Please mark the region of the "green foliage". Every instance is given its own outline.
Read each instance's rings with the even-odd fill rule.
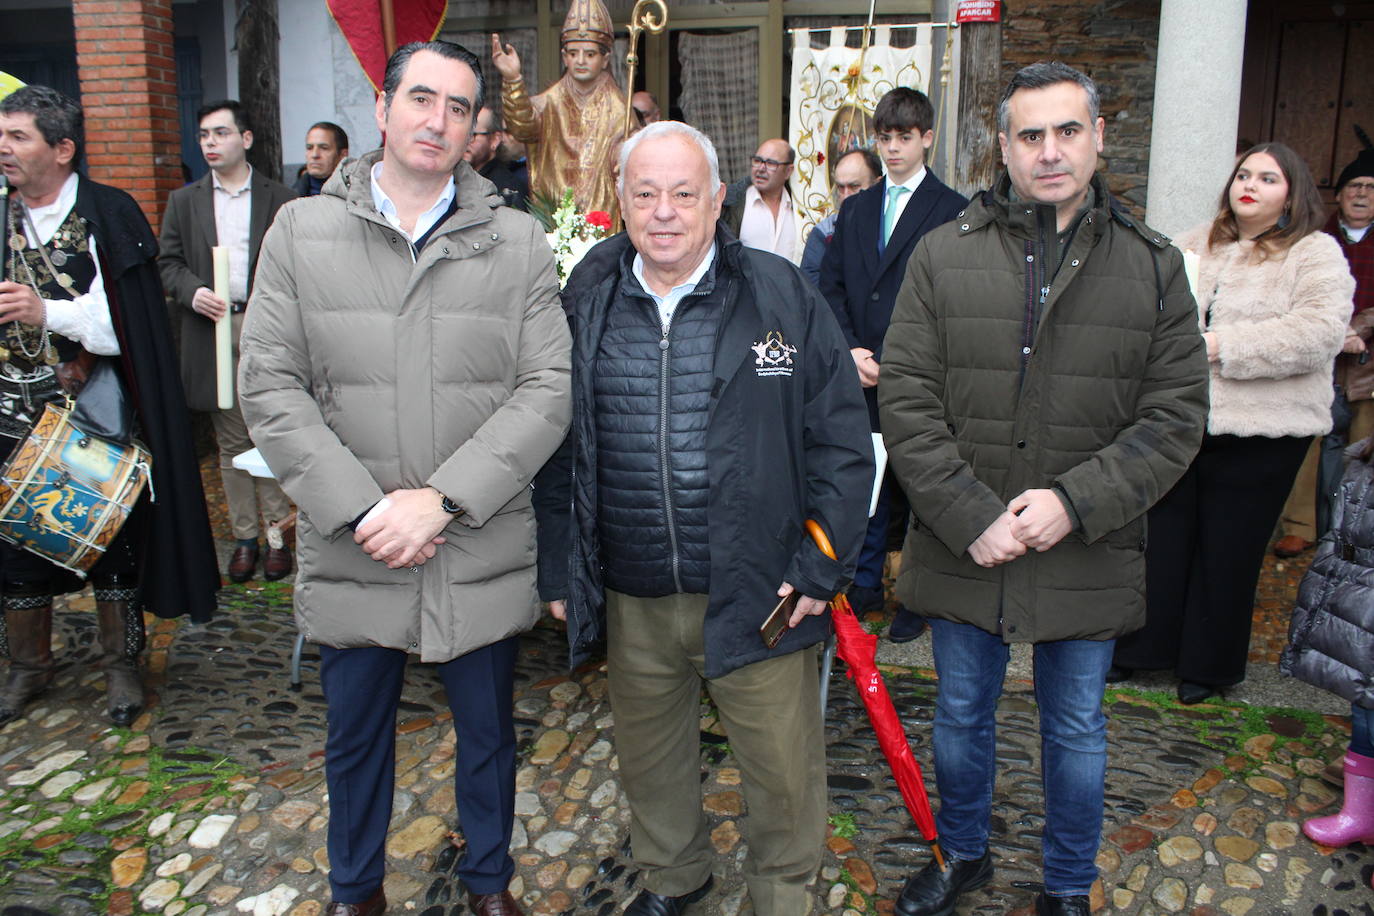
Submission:
[[[854,837],[859,831],[853,814],[845,812],[830,815],[827,820],[832,829],[832,835],[847,839]]]

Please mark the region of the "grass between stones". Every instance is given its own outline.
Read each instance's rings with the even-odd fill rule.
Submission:
[[[250,788],[244,769],[226,756],[188,746],[169,750],[150,745],[146,735],[115,728],[92,748],[95,754],[81,761],[91,766],[80,781],[48,799],[39,789],[52,775],[32,786],[8,788],[0,805],[0,822],[27,821],[31,827],[11,830],[0,836],[0,860],[10,866],[0,870],[0,887],[10,886],[17,871],[48,868],[58,875],[75,873],[104,882],[105,891],[88,895],[102,908],[114,888],[110,864],[118,853],[137,846],[151,846],[147,869],[158,866],[155,843],[172,833],[186,837],[190,828],[181,828],[176,821],[221,809],[236,811],[234,795]],[[61,862],[63,852],[82,847],[92,852],[95,860],[76,869]],[[111,782],[94,800],[79,801],[74,798],[83,788],[108,778]],[[156,838],[147,836],[153,818],[166,813],[174,814],[167,831]],[[43,828],[30,836],[33,825]]]
[[[1193,734],[1199,742],[1228,756],[1240,753],[1252,760],[1259,759],[1247,748],[1252,739],[1271,733],[1285,740],[1291,748],[1295,744],[1315,753],[1330,743],[1326,736],[1343,739],[1342,730],[1328,718],[1315,712],[1284,707],[1256,706],[1215,701],[1195,706],[1181,705],[1170,693],[1132,688],[1109,688],[1106,693],[1107,703],[1123,702],[1149,706],[1157,711],[1165,723],[1180,726]]]

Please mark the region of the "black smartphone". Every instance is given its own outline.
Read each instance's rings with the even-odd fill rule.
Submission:
[[[795,590],[787,596],[781,599],[766,619],[760,628],[760,634],[766,646],[770,649],[775,647],[788,629],[788,622],[800,597],[800,592]]]

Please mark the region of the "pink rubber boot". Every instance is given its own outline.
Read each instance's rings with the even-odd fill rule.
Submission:
[[[1347,751],[1344,760],[1345,792],[1343,808],[1338,814],[1311,819],[1303,823],[1303,831],[1311,839],[1326,846],[1341,847],[1357,842],[1374,843],[1374,759]]]

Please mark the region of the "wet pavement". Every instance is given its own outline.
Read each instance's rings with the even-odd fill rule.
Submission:
[[[329,899],[324,831],[329,809],[323,779],[324,705],[318,684],[318,654],[306,647],[303,689],[292,690],[287,672],[294,639],[289,584],[226,587],[219,616],[209,625],[153,621],[147,662],[151,707],[127,730],[106,723],[90,598],[78,595],[56,618],[58,681],[20,720],[0,730],[0,916],[163,913],[167,916],[319,916]],[[1300,707],[1227,698],[1195,707],[1180,707],[1166,679],[1109,691],[1109,765],[1097,913],[1278,914],[1374,914],[1374,858],[1364,846],[1327,850],[1301,836],[1302,819],[1338,808],[1341,794],[1319,776],[1348,738],[1348,721],[1292,691],[1274,694]],[[637,876],[627,849],[627,806],[619,787],[604,669],[596,664],[569,674],[562,629],[547,620],[523,639],[516,688],[518,756],[514,892],[531,914],[614,914],[637,890]],[[889,912],[903,880],[930,856],[889,777],[852,689],[839,669],[831,678],[827,728],[831,834],[814,889],[814,911],[841,916]],[[453,916],[468,912],[454,869],[462,840],[452,800],[454,737],[440,683],[429,665],[410,665],[398,723],[398,783],[387,847],[390,912]],[[1029,915],[1039,876],[1041,808],[1035,704],[1027,674],[1012,670],[999,709],[999,770],[993,820],[994,881],[962,902],[958,913]],[[716,889],[692,914],[750,913],[738,867],[747,847],[747,820],[737,764],[708,704],[702,706],[702,791],[716,853]],[[919,760],[929,768],[935,681],[919,657],[925,636],[914,646],[882,648],[889,684]],[[1271,672],[1302,563],[1269,564],[1261,590],[1252,658],[1256,681],[1279,681]]]

